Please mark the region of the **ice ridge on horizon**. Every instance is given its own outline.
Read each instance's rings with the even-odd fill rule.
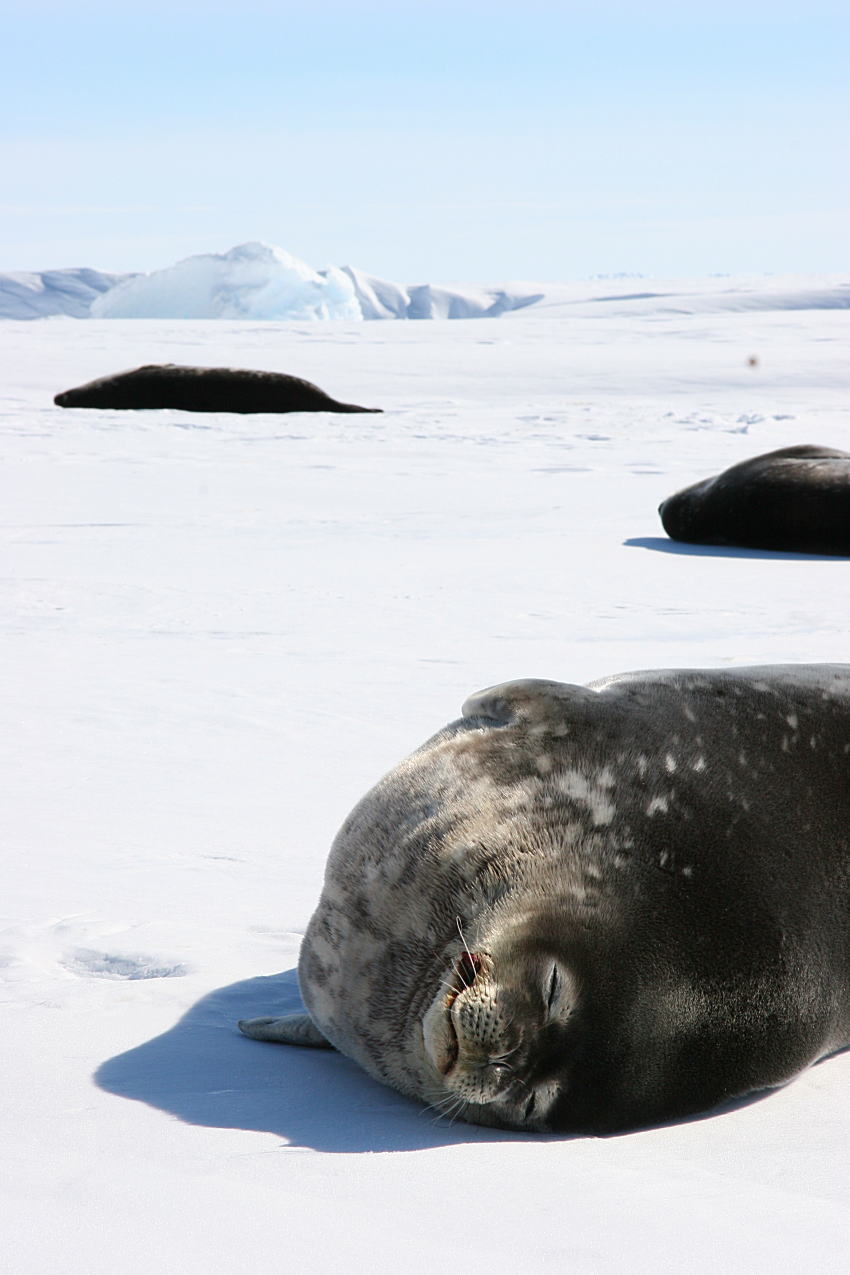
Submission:
[[[118,274],[86,268],[0,274],[0,318],[27,319],[63,315],[79,318],[278,320],[282,321],[494,318],[523,309],[550,315],[617,313],[627,314],[843,308],[850,306],[850,282],[845,277],[717,276],[700,280],[673,280],[629,291],[612,284],[615,277],[599,276],[574,284],[517,284],[405,285],[383,279],[350,266],[315,269],[280,247],[249,241],[225,252],[193,255],[163,269],[141,274]]]

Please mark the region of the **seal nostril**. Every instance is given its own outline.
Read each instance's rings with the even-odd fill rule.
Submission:
[[[479,954],[464,951],[456,964],[456,973],[462,981],[467,987],[471,986],[474,982],[481,967],[481,958]]]

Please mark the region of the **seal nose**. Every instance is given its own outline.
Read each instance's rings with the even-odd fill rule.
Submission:
[[[455,966],[455,971],[459,978],[466,987],[472,986],[481,967],[482,961],[481,954],[464,951]]]

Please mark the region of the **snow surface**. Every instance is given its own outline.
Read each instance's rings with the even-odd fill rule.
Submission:
[[[18,1272],[351,1272],[814,1272],[847,1268],[850,1052],[815,1066],[783,1090],[720,1115],[606,1140],[519,1135],[439,1122],[332,1052],[287,1050],[241,1038],[234,1020],[297,1005],[293,970],[335,828],[371,783],[455,714],[470,691],[517,676],[582,681],[634,668],[847,659],[849,561],[674,544],[663,537],[655,506],[669,492],[758,452],[802,441],[849,447],[844,315],[812,310],[710,313],[713,297],[692,284],[693,314],[670,314],[664,297],[625,317],[597,309],[505,316],[498,325],[119,321],[7,323],[0,328],[4,494],[2,809],[5,879],[0,965],[3,993],[3,1257]],[[384,406],[383,416],[226,416],[57,410],[51,396],[63,387],[148,361],[258,366],[304,375],[337,396]]]
[[[788,276],[717,277],[701,281],[625,279],[596,279],[576,283],[436,284],[405,285],[385,280],[348,266],[316,270],[281,248],[251,241],[223,253],[196,255],[149,274],[109,275],[89,270],[0,275],[0,317],[23,319],[57,314],[101,318],[267,319],[292,321],[355,319],[447,319],[494,318],[521,310],[547,317],[680,314],[759,310],[850,308],[850,280],[845,276],[794,277]]]

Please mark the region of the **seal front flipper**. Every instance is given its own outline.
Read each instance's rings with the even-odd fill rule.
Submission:
[[[269,1042],[317,1048],[334,1048],[317,1028],[308,1014],[300,1013],[276,1018],[272,1017],[262,1017],[239,1021],[237,1025],[242,1033],[250,1038]]]
[[[519,725],[536,733],[562,735],[569,734],[572,726],[586,721],[589,714],[598,704],[598,694],[586,687],[542,679],[523,679],[492,686],[470,696],[463,705],[462,713],[465,718],[486,718],[502,726]]]

